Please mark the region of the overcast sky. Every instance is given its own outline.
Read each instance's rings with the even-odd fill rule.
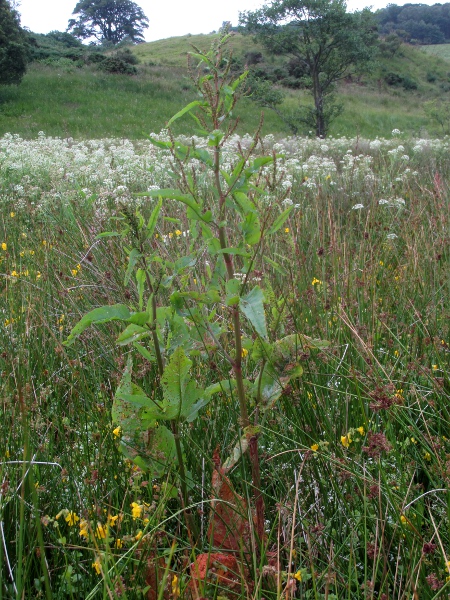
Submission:
[[[151,23],[145,35],[146,40],[149,41],[188,34],[208,33],[219,28],[223,21],[230,21],[237,26],[239,11],[252,10],[263,5],[265,0],[137,0],[136,2],[143,10]],[[47,33],[53,30],[65,31],[73,10],[78,0],[20,0],[18,9],[21,14],[21,25],[37,33]],[[385,7],[389,3],[401,5],[406,4],[407,0],[372,0],[348,0],[347,5],[350,10],[361,9],[370,5],[374,9]],[[437,0],[408,0],[413,3],[435,4]]]

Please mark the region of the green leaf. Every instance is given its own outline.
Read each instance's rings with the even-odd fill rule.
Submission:
[[[273,267],[275,271],[279,273],[284,276],[288,274],[287,270],[276,262],[264,255],[262,256],[263,260],[265,261]]]
[[[134,268],[139,259],[143,256],[136,248],[133,248],[129,254],[128,259],[128,264],[124,280],[124,286],[127,286],[131,277]]]
[[[259,336],[266,340],[268,336],[264,307],[264,296],[262,290],[256,285],[246,296],[241,297],[239,305],[242,312],[252,325]]]
[[[143,304],[143,297],[145,289],[146,277],[145,271],[143,269],[139,268],[136,273],[136,278],[139,297],[139,307],[142,312]]]
[[[153,235],[159,215],[162,205],[162,198],[159,198],[158,202],[152,212],[147,224],[147,235],[149,239],[152,235]]]
[[[97,308],[84,315],[71,331],[67,339],[63,344],[67,346],[71,345],[76,338],[87,328],[91,325],[105,323],[117,320],[122,321],[127,321],[130,316],[130,312],[127,306],[120,304],[109,306],[105,306]]]
[[[115,342],[120,346],[129,344],[141,339],[149,336],[150,332],[148,328],[145,328],[135,324],[130,324],[118,337]]]
[[[247,258],[251,258],[251,253],[250,253],[245,250],[241,248],[235,247],[230,247],[226,248],[221,248],[216,251],[216,254],[223,254],[236,255],[243,256]]]
[[[245,242],[250,245],[255,245],[260,241],[261,235],[259,216],[256,212],[248,212],[245,217],[244,221],[240,223],[240,227],[244,235]]]
[[[179,418],[182,412],[183,402],[189,378],[189,372],[192,362],[185,354],[183,349],[180,345],[173,353],[161,379],[161,383],[163,388],[164,398],[164,409],[166,413],[171,415],[170,418]]]
[[[187,105],[173,116],[167,123],[167,127],[170,127],[172,123],[181,117],[188,112],[189,112],[193,109],[199,106],[204,106],[206,102],[197,100],[192,102]]]
[[[145,359],[146,359],[150,362],[156,362],[156,355],[152,354],[149,350],[140,344],[134,341],[133,346]]]
[[[168,149],[172,148],[173,144],[171,141],[166,141],[156,140],[155,138],[149,137],[150,142],[157,147],[161,148],[162,149]]]
[[[293,205],[289,207],[278,216],[275,220],[272,225],[267,232],[269,235],[273,234],[279,230],[288,218],[294,207],[293,208]]]

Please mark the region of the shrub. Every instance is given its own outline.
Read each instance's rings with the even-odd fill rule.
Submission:
[[[130,64],[126,62],[121,58],[117,56],[109,56],[111,57],[106,57],[103,61],[99,62],[99,68],[109,73],[116,74],[120,74],[133,75],[137,74],[137,70],[135,66]]]

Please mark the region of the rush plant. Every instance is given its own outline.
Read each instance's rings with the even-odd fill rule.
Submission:
[[[280,183],[283,176],[277,172],[277,155],[253,157],[260,140],[259,128],[245,150],[239,145],[239,159],[228,165],[223,147],[234,133],[237,123],[232,113],[245,84],[247,72],[235,77],[231,70],[231,56],[226,52],[227,32],[222,32],[208,52],[193,51],[189,69],[200,97],[176,114],[167,125],[186,115],[193,118],[204,141],[203,145],[182,143],[169,132],[166,141],[153,139],[154,144],[170,153],[176,188],[153,190],[140,194],[154,199],[150,215],[123,207],[119,219],[121,230],[100,234],[104,236],[117,236],[128,256],[124,285],[129,288],[130,303],[97,308],[85,315],[72,330],[66,342],[70,345],[88,326],[117,321],[125,326],[115,341],[129,351],[123,376],[114,398],[112,418],[121,433],[121,447],[125,455],[153,477],[176,473],[190,536],[195,539],[197,534],[195,521],[189,511],[189,476],[183,446],[183,430],[216,395],[221,394],[238,403],[240,416],[236,447],[223,465],[228,471],[248,452],[251,468],[257,537],[261,543],[265,536],[263,493],[261,487],[258,439],[262,432],[261,425],[291,380],[301,376],[302,369],[296,358],[305,348],[322,347],[327,343],[293,332],[277,340],[284,307],[273,308],[271,328],[266,320],[264,279],[255,281],[263,266],[280,271],[281,267],[264,253],[265,246],[285,224],[293,207],[281,210],[286,193]],[[186,253],[175,260],[165,251],[170,240],[159,233],[167,204],[174,204],[186,229],[171,234],[188,240]],[[144,389],[133,382],[133,360],[136,355],[152,364],[151,384]],[[212,372],[229,374],[228,378],[202,382],[198,374],[209,372],[211,363],[223,366]],[[198,165],[214,191],[206,193],[198,174]]]

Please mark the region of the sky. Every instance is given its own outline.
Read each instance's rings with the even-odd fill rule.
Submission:
[[[239,11],[252,10],[266,4],[264,0],[134,0],[142,8],[150,23],[149,27],[145,34],[146,41],[150,41],[189,34],[209,33],[219,28],[224,21],[230,21],[234,25],[238,25]],[[21,25],[36,33],[47,33],[53,30],[65,31],[73,10],[77,4],[77,0],[19,0],[18,10],[21,15]],[[437,0],[347,0],[348,10],[359,10],[370,5],[373,10],[384,7],[389,3],[401,5],[408,3],[436,4]]]

